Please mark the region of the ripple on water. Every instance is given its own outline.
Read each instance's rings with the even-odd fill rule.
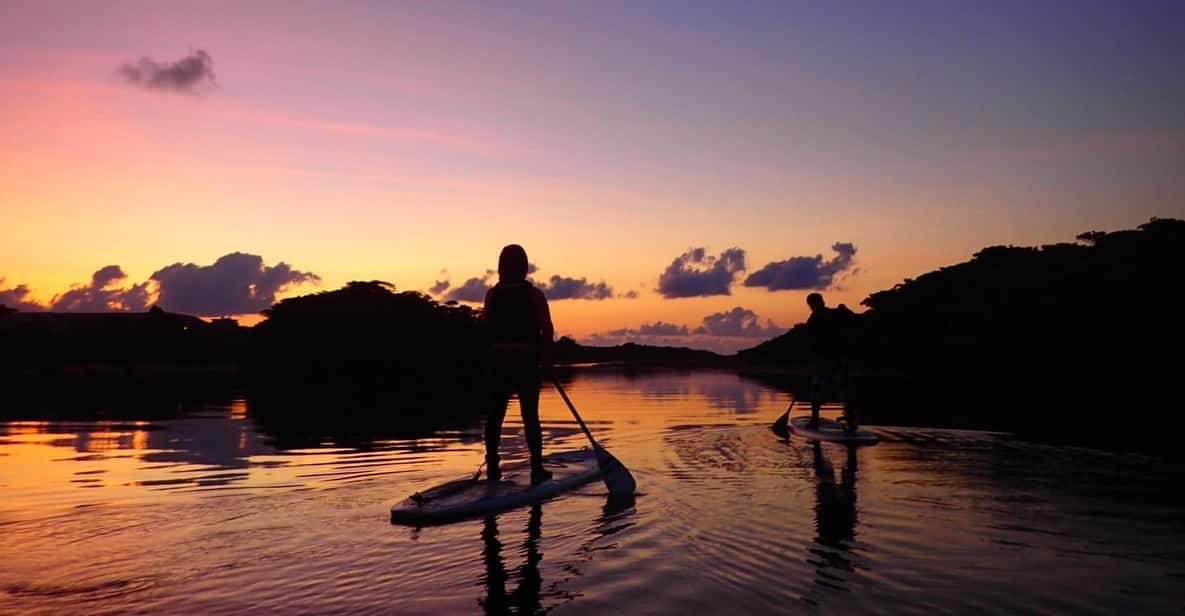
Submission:
[[[632,503],[609,503],[598,483],[542,506],[420,531],[388,525],[388,506],[408,493],[473,470],[482,457],[476,431],[443,431],[425,438],[376,440],[363,447],[324,446],[278,451],[248,418],[206,406],[198,416],[144,423],[47,422],[0,429],[0,485],[7,486],[0,507],[0,613],[66,613],[86,611],[213,614],[273,611],[328,613],[536,612],[562,607],[561,613],[690,613],[879,612],[1174,613],[1185,599],[1184,511],[1172,498],[1181,469],[1162,460],[1030,443],[1005,434],[876,426],[881,444],[857,450],[775,439],[766,425],[785,408],[777,395],[731,375],[689,373],[579,375],[568,390],[605,444],[633,471],[642,492]],[[550,450],[583,446],[578,429],[552,391],[542,400]],[[522,456],[521,424],[512,417],[506,426],[505,453]]]

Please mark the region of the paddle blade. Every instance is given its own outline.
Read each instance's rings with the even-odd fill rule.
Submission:
[[[602,472],[602,478],[611,495],[620,497],[633,495],[636,490],[636,482],[627,468],[608,452],[598,445],[594,449],[598,465]]]
[[[789,438],[788,422],[789,420],[790,409],[788,408],[779,418],[775,420],[771,426],[771,430],[780,438],[785,439]]]
[[[615,495],[611,493],[607,497],[606,502],[602,509],[603,515],[607,518],[614,516],[623,512],[634,506],[636,501],[635,495]]]

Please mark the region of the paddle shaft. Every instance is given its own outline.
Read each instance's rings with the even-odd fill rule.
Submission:
[[[557,390],[577,421],[580,427],[592,445],[597,449],[602,449],[596,441],[591,432],[579,414],[577,410],[558,380],[553,378],[552,380]]]
[[[598,444],[591,432],[581,417],[562,386],[557,379],[553,377],[552,382],[577,421],[593,448],[599,469],[602,473],[602,480],[609,490],[611,495],[623,496],[632,495],[636,492],[636,482],[626,467],[606,450]]]

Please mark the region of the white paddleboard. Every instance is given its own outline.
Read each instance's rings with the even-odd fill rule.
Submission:
[[[476,480],[466,478],[447,482],[412,495],[391,507],[391,523],[414,525],[428,525],[493,514],[549,499],[598,479],[602,474],[593,451],[587,450],[556,453],[544,456],[544,466],[553,473],[553,478],[531,486],[529,465],[525,463],[503,467],[501,481],[492,482],[483,477]]]
[[[808,425],[810,420],[810,416],[800,416],[789,420],[789,433],[811,440],[856,445],[869,445],[876,444],[879,440],[878,436],[870,432],[859,430],[850,433],[845,430],[842,423],[832,420],[820,418],[817,428],[811,429]]]

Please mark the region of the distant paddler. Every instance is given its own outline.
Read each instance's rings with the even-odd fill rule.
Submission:
[[[810,350],[813,357],[810,387],[811,417],[809,428],[818,429],[820,409],[825,398],[829,394],[843,403],[844,414],[840,419],[849,433],[855,433],[858,427],[858,419],[850,403],[849,392],[849,359],[856,326],[856,314],[842,304],[835,308],[828,308],[823,297],[820,293],[811,293],[805,298],[812,313],[806,323]]]

